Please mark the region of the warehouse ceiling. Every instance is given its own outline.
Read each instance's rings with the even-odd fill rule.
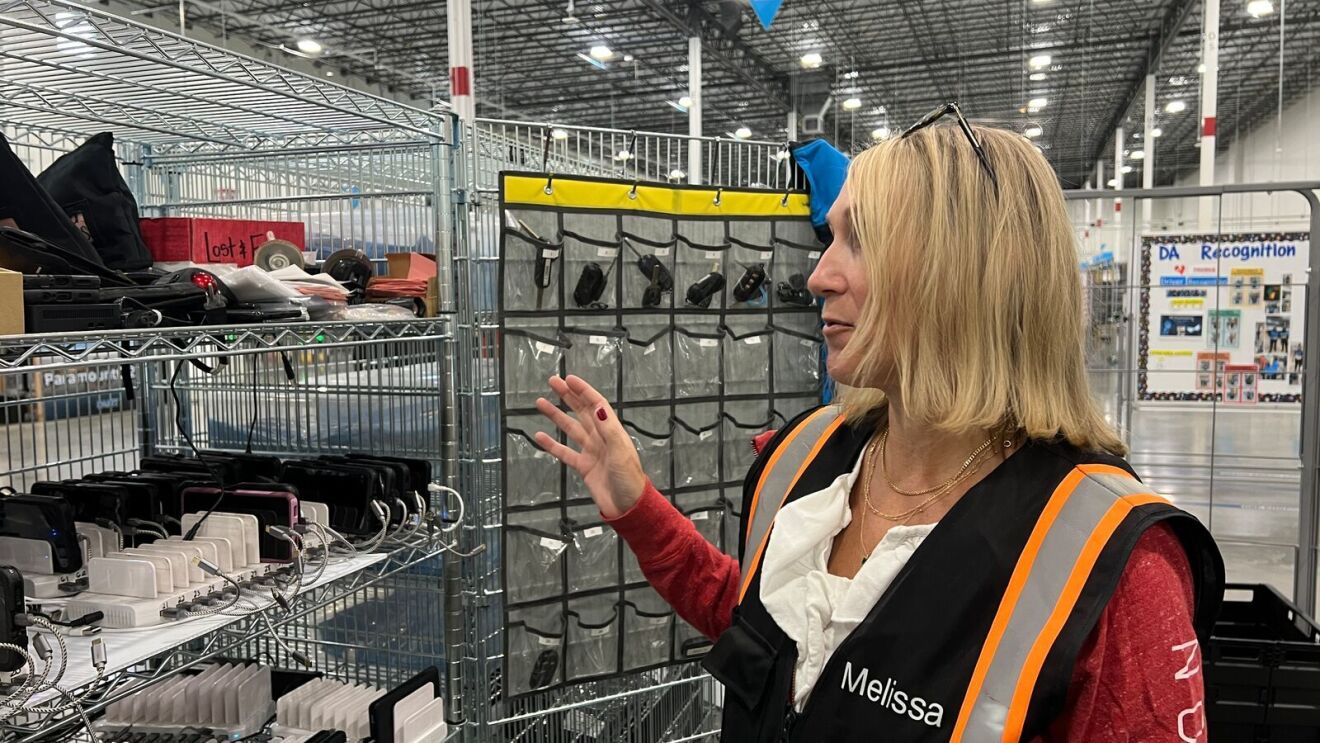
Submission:
[[[1126,123],[1125,148],[1140,149],[1145,75],[1157,75],[1157,183],[1167,183],[1197,167],[1201,3],[1184,0],[1012,0],[787,0],[769,32],[763,29],[744,0],[600,0],[472,0],[476,95],[480,116],[654,131],[688,131],[680,100],[686,94],[689,35],[703,38],[705,134],[724,135],[745,126],[756,140],[785,139],[788,111],[825,115],[817,131],[846,149],[868,145],[877,129],[899,130],[942,101],[957,100],[972,119],[1039,133],[1037,141],[1068,187],[1082,185],[1102,157],[1112,171],[1114,129]],[[221,36],[294,51],[298,39],[312,39],[324,48],[312,56],[324,75],[357,78],[390,94],[437,101],[447,97],[447,34],[444,2],[433,0],[187,0],[188,21]],[[1255,18],[1244,0],[1222,0],[1219,145],[1226,148],[1234,137],[1274,119],[1282,96],[1284,105],[1313,88],[1320,63],[1320,0],[1276,0],[1270,12]],[[145,14],[177,15],[178,8],[137,0]],[[1283,69],[1280,65],[1280,16],[1284,19]],[[819,55],[819,66],[804,66],[804,55]],[[1179,114],[1166,110],[1175,99],[1186,106]],[[1130,160],[1135,184],[1143,162]]]

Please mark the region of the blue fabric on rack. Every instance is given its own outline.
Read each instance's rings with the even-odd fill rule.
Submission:
[[[811,222],[818,231],[826,226],[826,215],[840,192],[845,180],[849,163],[848,157],[824,139],[817,139],[791,147],[791,153],[799,167],[804,171],[810,186]]]

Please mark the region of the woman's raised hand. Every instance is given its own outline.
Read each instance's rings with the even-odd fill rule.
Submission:
[[[550,388],[573,410],[574,416],[569,415],[544,398],[538,398],[536,404],[538,411],[551,421],[579,448],[575,450],[543,432],[536,432],[534,439],[539,446],[579,474],[598,508],[606,518],[616,518],[629,510],[641,498],[648,476],[643,472],[635,443],[627,433],[607,400],[584,380],[570,374],[566,379],[556,376],[549,379]]]

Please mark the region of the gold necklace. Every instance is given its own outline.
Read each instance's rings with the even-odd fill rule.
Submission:
[[[964,461],[958,472],[948,480],[941,484],[927,489],[912,491],[906,491],[896,485],[887,471],[886,450],[888,428],[879,436],[879,456],[881,472],[886,479],[886,483],[896,494],[912,497],[926,495],[951,487],[966,476],[968,469],[975,460],[988,450],[993,442],[993,437],[989,438],[974,450]]]
[[[887,514],[876,508],[870,500],[869,496],[872,477],[867,477],[863,487],[863,497],[867,509],[879,516],[895,523],[899,523],[923,511],[931,505],[949,494],[960,483],[979,470],[982,461],[981,456],[988,448],[989,440],[972,453],[958,474],[937,488],[937,492],[915,507],[897,514]],[[879,440],[871,445],[866,453],[871,459],[872,476],[876,457],[873,452],[877,445],[882,446],[886,434],[882,434]]]

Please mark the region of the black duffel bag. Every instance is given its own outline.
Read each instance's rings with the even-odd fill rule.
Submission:
[[[76,225],[86,230],[96,251],[107,266],[123,271],[134,271],[151,267],[152,257],[141,237],[138,205],[119,171],[114,151],[113,135],[107,132],[95,135],[73,151],[61,157],[37,177],[38,182]]]
[[[32,175],[10,147],[8,141],[0,133],[0,226],[8,225],[33,234],[80,258],[98,265],[104,264],[87,236],[77,229],[60,206]]]

